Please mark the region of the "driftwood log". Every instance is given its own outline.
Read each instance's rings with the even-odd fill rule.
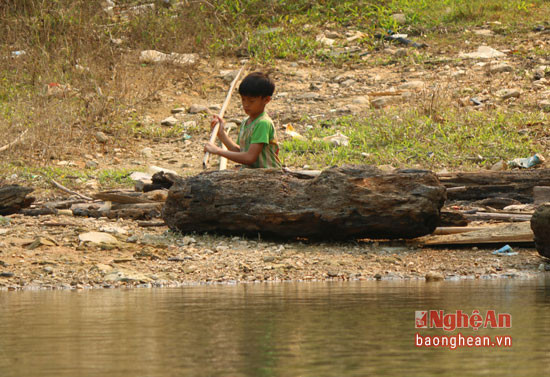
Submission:
[[[531,219],[531,228],[533,232],[535,244],[540,255],[550,258],[550,202],[537,207]]]
[[[533,203],[533,188],[536,186],[550,186],[550,169],[534,169],[532,170],[524,170],[495,172],[491,171],[483,172],[470,172],[439,174],[438,177],[441,182],[448,190],[447,194],[448,200],[481,200],[489,198],[502,198],[513,199],[525,203]]]
[[[171,229],[185,233],[192,232],[215,232],[242,235],[264,235],[289,238],[301,237],[323,239],[375,238],[380,239],[412,238],[431,233],[436,227],[439,221],[440,210],[445,200],[445,190],[432,172],[417,170],[405,170],[385,173],[371,166],[347,166],[327,169],[315,178],[300,178],[282,171],[266,169],[247,169],[236,172],[227,171],[209,172],[178,180],[170,190],[163,211],[163,218]]]
[[[9,186],[0,187],[0,215],[7,215],[19,212],[23,208],[28,207],[35,199],[31,197],[27,197],[28,194],[35,190],[34,189],[26,187],[15,185],[7,185]]]

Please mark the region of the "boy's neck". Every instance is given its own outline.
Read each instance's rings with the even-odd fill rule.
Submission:
[[[249,115],[248,119],[249,123],[253,121],[263,114],[265,111],[265,109],[263,110],[257,114],[253,115]]]

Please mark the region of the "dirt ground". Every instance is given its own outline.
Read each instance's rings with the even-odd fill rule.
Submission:
[[[0,226],[0,290],[33,289],[77,289],[131,286],[176,286],[184,284],[294,281],[400,279],[452,280],[532,277],[550,270],[550,264],[532,247],[514,247],[519,255],[497,257],[490,252],[501,246],[450,248],[423,248],[412,241],[395,241],[389,242],[365,240],[342,243],[289,242],[198,234],[177,236],[165,226],[141,227],[136,221],[83,218],[64,214],[30,217],[17,214],[5,217]],[[431,62],[430,69],[421,69],[414,61],[411,48],[392,46],[369,55],[367,59],[341,67],[313,65],[309,62],[278,62],[270,72],[277,84],[277,92],[268,110],[278,126],[277,131],[282,139],[289,138],[282,126],[291,122],[300,133],[308,127],[304,114],[315,120],[329,119],[348,114],[359,114],[377,104],[380,92],[389,92],[388,105],[406,107],[417,106],[437,93],[438,98],[463,104],[464,111],[481,111],[486,108],[503,106],[509,108],[538,107],[550,98],[549,82],[544,77],[534,80],[532,75],[550,63],[544,56],[536,61],[521,59],[509,51],[549,46],[550,34],[531,33],[514,42],[501,36],[473,33],[464,51],[455,51],[444,43],[432,45],[422,51]],[[230,82],[223,79],[227,72],[238,69],[244,63],[236,60],[216,61],[202,59],[192,77],[192,85],[176,83],[164,89],[138,118],[143,122],[162,128],[161,121],[172,115],[181,122],[188,122],[190,139],[181,138],[135,141],[132,147],[116,148],[116,140],[108,140],[102,151],[91,151],[83,156],[52,163],[79,166],[93,160],[101,169],[124,168],[143,171],[150,166],[160,166],[187,176],[202,172],[203,147],[209,133],[195,131],[205,127],[209,116],[203,113],[191,114],[188,110],[194,104],[205,105],[215,114],[221,106]],[[476,51],[480,45],[489,45],[505,53],[500,57],[484,59],[460,58],[460,53]],[[113,235],[117,240],[95,246],[78,240],[80,234],[95,231]],[[41,202],[60,200],[71,195],[41,185],[33,194]],[[235,95],[226,115],[228,121],[239,122],[244,115]],[[77,190],[85,195],[97,192],[100,183],[91,181]],[[374,64],[378,61],[409,60],[408,65]],[[481,109],[463,98],[475,96],[483,101]],[[173,115],[171,110],[184,106],[186,111]],[[506,99],[502,89],[510,89],[514,94]],[[217,159],[211,158],[211,168],[216,167]]]

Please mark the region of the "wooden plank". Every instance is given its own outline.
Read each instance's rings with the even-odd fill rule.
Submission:
[[[483,221],[494,220],[512,222],[519,222],[530,221],[532,214],[511,214],[505,213],[483,212],[479,212],[474,214],[465,214],[465,216],[468,220],[477,221]]]
[[[436,228],[432,235],[444,235],[455,234],[466,233],[476,231],[485,230],[494,226],[450,226],[448,227],[440,227]]]
[[[529,221],[524,222],[508,224],[465,233],[434,236],[427,236],[420,240],[422,244],[426,246],[441,245],[452,245],[469,244],[473,245],[480,244],[503,243],[519,243],[534,242],[534,238]]]
[[[108,191],[106,192],[100,192],[93,195],[93,198],[105,201],[110,201],[114,203],[126,204],[149,203],[155,203],[146,197],[141,193],[135,192],[120,192]]]

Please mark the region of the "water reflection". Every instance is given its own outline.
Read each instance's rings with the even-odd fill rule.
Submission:
[[[0,368],[2,376],[127,376],[360,376],[371,375],[422,376],[433,375],[490,376],[547,375],[550,371],[550,354],[547,350],[546,335],[550,329],[550,279],[518,281],[513,280],[441,283],[403,282],[316,283],[194,287],[180,289],[79,291],[75,292],[1,292],[0,297]],[[474,309],[512,313],[512,330],[483,329],[478,331],[462,330],[462,334],[497,335],[512,335],[514,344],[509,349],[418,349],[414,347],[414,310],[470,311]],[[443,335],[443,330],[427,329],[422,334]]]

